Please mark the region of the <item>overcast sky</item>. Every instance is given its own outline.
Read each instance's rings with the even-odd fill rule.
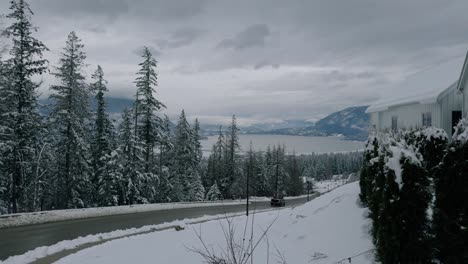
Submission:
[[[409,75],[438,63],[465,55],[468,45],[468,1],[406,0],[379,1],[371,0],[290,0],[286,1],[264,0],[79,0],[31,0],[35,24],[40,28],[36,35],[51,49],[47,54],[51,66],[55,65],[69,31],[75,31],[83,41],[87,53],[88,77],[99,63],[105,71],[111,96],[131,98],[135,91],[133,81],[140,61],[139,52],[144,45],[149,46],[158,61],[159,86],[157,90],[158,96],[168,107],[166,113],[174,118],[183,107],[191,117],[198,116],[204,123],[220,122],[233,114],[237,114],[242,124],[289,119],[317,119],[342,108],[371,103],[388,90],[388,84],[403,79]],[[52,78],[46,76],[41,92],[46,96]],[[0,9],[6,14],[9,5],[7,0],[0,0]]]

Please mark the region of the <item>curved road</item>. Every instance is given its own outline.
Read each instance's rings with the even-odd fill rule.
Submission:
[[[195,218],[207,215],[215,215],[236,212],[240,212],[245,210],[245,205],[231,205],[227,206],[221,206],[175,209],[142,213],[107,216],[65,221],[0,229],[0,260],[4,260],[8,257],[21,254],[38,247],[52,245],[60,241],[73,239],[78,237],[92,234],[103,233],[121,229],[136,228],[148,225],[153,225],[188,218]],[[250,210],[258,210],[270,208],[269,201],[257,201],[250,204]],[[286,201],[287,206],[293,206],[305,203],[308,198],[299,198]],[[311,194],[311,199],[315,196]]]

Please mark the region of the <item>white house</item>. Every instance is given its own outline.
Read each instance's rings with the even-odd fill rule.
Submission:
[[[468,95],[468,82],[465,70],[468,74],[468,64],[467,59],[463,58],[450,60],[412,75],[406,79],[386,88],[390,93],[370,106],[366,111],[370,116],[371,127],[379,131],[416,128],[427,126],[434,126],[444,129],[450,137],[453,132],[453,128],[468,109]]]

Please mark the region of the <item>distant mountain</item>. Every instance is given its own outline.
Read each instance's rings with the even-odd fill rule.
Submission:
[[[281,122],[259,123],[244,127],[240,127],[242,134],[265,134],[288,135],[313,136],[320,136],[343,135],[346,139],[355,140],[365,140],[368,135],[369,118],[365,111],[368,106],[358,106],[356,107],[350,107],[340,111],[331,114],[320,120],[315,123],[307,120],[301,120],[297,119],[285,120]],[[124,109],[132,107],[134,100],[122,98],[108,97],[106,99],[108,112],[113,119],[118,121]],[[219,134],[219,125],[213,124],[205,124],[201,123],[201,135],[204,139],[208,136]],[[53,103],[50,99],[40,99],[39,102],[42,105],[49,105]],[[47,114],[49,109],[45,107],[41,107],[41,112]],[[93,98],[90,103],[93,108],[95,108],[95,101]],[[176,126],[171,122],[171,130]],[[226,130],[226,125],[222,127]]]
[[[253,132],[250,134],[267,134],[290,135],[313,136],[320,136],[343,135],[346,139],[355,140],[365,140],[368,135],[369,118],[365,111],[368,106],[359,106],[355,107],[350,107],[340,111],[333,113],[318,121],[315,124],[303,127],[292,127]]]
[[[368,135],[369,123],[369,115],[365,111],[369,106],[358,106],[356,107],[350,107],[338,112],[333,113],[326,117],[318,121],[315,125],[315,129],[319,130],[329,135],[334,134],[341,134],[348,138],[357,139],[366,139]]]

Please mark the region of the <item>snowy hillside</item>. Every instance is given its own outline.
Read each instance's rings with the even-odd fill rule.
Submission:
[[[262,231],[274,222],[266,237],[262,239],[253,255],[254,263],[267,263],[267,258],[272,263],[276,263],[277,255],[281,255],[289,263],[298,264],[302,263],[315,264],[334,263],[346,258],[358,255],[351,263],[372,263],[372,252],[360,254],[369,251],[373,246],[368,234],[369,222],[365,217],[366,209],[360,208],[357,203],[359,190],[358,182],[354,182],[338,188],[306,204],[297,207],[271,211],[255,214],[254,218],[248,219],[244,216],[232,218],[237,240],[241,236],[247,220],[249,229],[253,219],[255,229],[253,237],[254,242],[261,238]],[[195,225],[188,225],[181,231],[168,230],[129,237],[112,241],[86,249],[62,259],[56,263],[134,263],[136,259],[138,263],[195,263],[203,263],[203,257],[189,249],[199,249],[203,248],[197,237],[197,233],[201,235],[208,248],[217,252],[225,246],[223,231],[227,228],[226,220],[218,220]]]
[[[368,134],[369,118],[368,114],[364,113],[368,106],[358,106],[356,107],[350,107],[340,111],[333,113],[318,121],[312,125],[298,126],[276,129],[265,131],[251,132],[257,134],[268,134],[289,135],[312,136],[344,135],[347,139],[356,140],[365,140]],[[305,121],[303,124],[307,124]],[[249,132],[248,128],[246,131]]]

